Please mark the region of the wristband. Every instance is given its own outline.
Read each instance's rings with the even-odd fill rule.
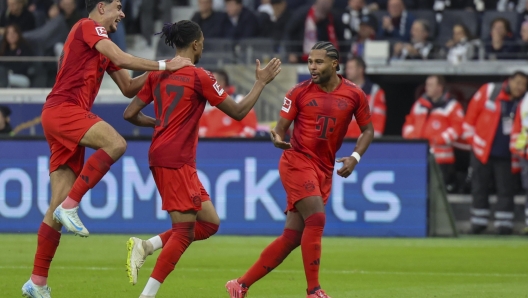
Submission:
[[[159,66],[159,70],[162,71],[166,70],[166,62],[164,61],[158,61]]]
[[[357,160],[358,164],[360,161],[361,157],[359,153],[355,152],[354,152],[350,155],[353,157]]]

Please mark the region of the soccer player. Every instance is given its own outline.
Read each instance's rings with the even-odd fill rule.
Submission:
[[[196,148],[198,140],[198,125],[207,101],[234,119],[239,121],[246,116],[253,107],[265,86],[275,78],[280,71],[280,60],[273,58],[264,69],[260,69],[260,63],[257,59],[256,81],[251,91],[237,104],[219,85],[212,74],[200,68],[186,67],[174,73],[164,72],[154,72],[150,73],[144,86],[124,112],[124,118],[138,126],[154,127],[153,139],[149,152],[149,164],[156,184],[162,199],[162,209],[169,213],[172,221],[172,229],[145,241],[132,237],[127,244],[128,251],[127,268],[130,280],[134,285],[137,280],[137,274],[146,257],[154,251],[163,247],[152,273],[140,297],[145,298],[154,297],[167,276],[173,271],[176,264],[186,249],[193,241],[206,239],[217,232],[219,219],[208,195],[198,178],[196,168]],[[162,33],[168,46],[175,47],[178,56],[189,58],[194,65],[200,59],[203,49],[204,38],[199,25],[191,21],[184,20],[176,23],[164,25]],[[140,111],[154,100],[155,119],[144,115]]]
[[[24,297],[50,297],[50,289],[46,286],[49,268],[59,243],[62,225],[69,231],[86,238],[90,234],[80,220],[77,213],[79,203],[86,192],[95,186],[108,171],[111,165],[125,152],[126,142],[112,127],[90,111],[106,70],[126,97],[134,97],[145,82],[146,75],[132,79],[126,69],[145,71],[164,69],[173,71],[190,64],[190,60],[181,58],[168,62],[159,62],[138,58],[123,52],[108,38],[108,32],[115,32],[120,21],[125,17],[120,0],[85,0],[90,17],[79,20],[72,28],[67,38],[58,66],[56,82],[43,107],[42,122],[44,133],[49,144],[51,153],[49,169],[50,173],[51,197],[50,205],[38,232],[38,243],[34,263],[33,273],[29,281],[24,284],[22,290]],[[97,151],[84,163],[85,147],[93,148]]]
[[[246,297],[249,287],[277,267],[296,247],[301,246],[303,263],[307,282],[307,298],[326,298],[330,297],[321,289],[319,281],[319,270],[321,254],[321,240],[325,223],[325,208],[331,188],[336,153],[340,148],[352,117],[354,116],[362,132],[351,156],[340,158],[336,161],[344,164],[336,173],[345,178],[351,174],[372,141],[374,134],[369,105],[365,95],[361,88],[336,73],[339,68],[339,53],[331,42],[318,42],[311,49],[308,59],[308,67],[311,74],[311,80],[302,82],[289,91],[285,98],[276,127],[271,131],[273,144],[284,151],[279,163],[279,173],[287,195],[286,223],[283,234],[268,246],[257,261],[242,277],[227,282],[226,288],[231,298],[239,298]],[[291,143],[282,141],[293,120],[295,122]]]

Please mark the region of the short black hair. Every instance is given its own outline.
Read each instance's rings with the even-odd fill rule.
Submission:
[[[519,71],[515,71],[510,77],[512,79],[518,76],[520,76],[528,80],[528,74],[525,73],[525,72],[518,70]]]
[[[340,69],[339,63],[340,59],[340,56],[338,51],[335,47],[331,42],[323,41],[318,41],[312,48],[312,50],[326,50],[326,55],[331,58],[335,59],[339,62],[338,63],[336,70],[339,71]]]
[[[165,37],[165,44],[166,44],[174,48],[175,47],[180,49],[187,48],[192,42],[201,38],[202,32],[200,26],[196,23],[192,21],[188,20],[183,20],[172,24],[167,22],[163,27],[162,32],[156,34],[161,34],[161,38]]]
[[[98,3],[103,2],[107,4],[109,4],[113,2],[115,0],[85,0],[86,6],[86,8],[89,13],[96,7]]]

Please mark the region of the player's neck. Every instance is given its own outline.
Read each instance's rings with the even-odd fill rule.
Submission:
[[[187,58],[191,60],[191,63],[195,64],[195,56],[190,49],[186,49],[182,50],[177,50],[176,52],[176,56],[179,56],[183,58]]]
[[[102,18],[100,17],[101,16],[95,13],[90,13],[92,14],[89,14],[88,18],[92,19],[93,20],[104,27],[108,32],[108,28],[105,27],[107,26],[104,26]]]
[[[341,82],[341,81],[340,77],[336,74],[332,76],[328,82],[321,84],[319,84],[319,87],[324,91],[328,93],[333,91],[338,87]]]

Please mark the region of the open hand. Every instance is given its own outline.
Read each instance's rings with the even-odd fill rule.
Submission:
[[[358,162],[355,157],[350,156],[348,157],[339,158],[336,162],[343,163],[343,165],[337,172],[338,175],[342,177],[347,178],[353,171]]]
[[[184,67],[188,66],[192,66],[193,64],[189,58],[185,58],[180,56],[178,56],[166,63],[166,69],[172,72],[176,71]]]
[[[281,70],[281,62],[278,58],[274,58],[266,65],[267,66],[263,69],[260,68],[260,62],[257,58],[256,63],[256,79],[266,84],[270,83],[280,72]]]
[[[279,148],[284,150],[292,148],[292,147],[291,143],[285,142],[282,139],[274,130],[271,130],[271,139],[275,147]]]

